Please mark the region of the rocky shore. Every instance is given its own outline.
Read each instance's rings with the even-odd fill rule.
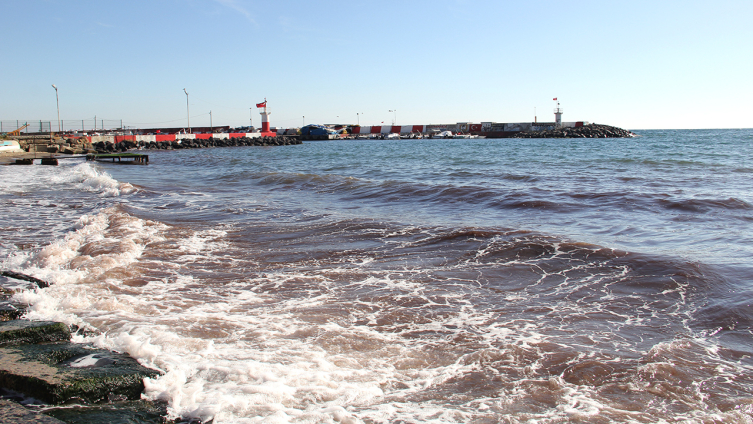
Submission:
[[[627,130],[612,126],[597,124],[591,124],[578,127],[558,128],[553,130],[543,131],[538,131],[522,132],[515,135],[514,138],[621,138],[634,137],[635,134]]]
[[[159,376],[158,371],[144,367],[128,355],[70,342],[72,333],[83,331],[61,323],[22,320],[25,306],[12,301],[13,290],[7,289],[21,281],[46,288],[47,282],[26,275],[3,270],[0,274],[0,422],[7,424],[47,423],[51,424],[128,423],[136,424],[165,423],[166,405],[140,400],[144,389],[144,379]]]

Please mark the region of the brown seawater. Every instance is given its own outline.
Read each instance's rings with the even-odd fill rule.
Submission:
[[[393,422],[560,423],[753,422],[751,316],[753,193],[753,130],[638,131],[633,139],[565,140],[434,140],[309,142],[301,146],[224,148],[151,152],[148,167],[128,167],[63,160],[59,167],[3,167],[2,199],[6,220],[1,230],[3,267],[52,281],[47,289],[22,291],[15,298],[30,304],[30,319],[53,319],[90,327],[100,335],[77,336],[76,341],[124,351],[165,374],[146,383],[145,398],[167,400],[171,418],[213,420],[214,424],[262,422]]]

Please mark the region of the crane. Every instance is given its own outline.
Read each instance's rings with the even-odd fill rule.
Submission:
[[[12,136],[16,135],[20,135],[20,132],[24,129],[30,125],[27,123],[26,122],[23,126],[13,131],[7,133],[4,135]]]

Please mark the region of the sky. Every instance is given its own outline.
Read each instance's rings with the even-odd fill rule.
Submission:
[[[552,122],[556,97],[564,111],[563,121],[585,121],[630,129],[753,128],[753,0],[696,1],[692,0],[573,1],[553,0],[382,0],[273,0],[0,0],[2,61],[0,65],[0,120],[56,121],[57,107],[53,83],[58,87],[60,117],[64,120],[120,119],[127,128],[186,127],[212,125],[260,126],[260,116],[254,104],[268,100],[271,126],[289,128],[315,123],[419,125],[464,122]]]

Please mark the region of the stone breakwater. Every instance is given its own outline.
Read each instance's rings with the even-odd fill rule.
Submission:
[[[90,137],[76,137],[56,138],[49,136],[32,136],[16,138],[21,149],[28,153],[44,153],[70,155],[79,154],[118,152],[134,149],[167,150],[218,147],[247,146],[281,146],[303,144],[299,137],[291,136],[251,137],[244,136],[240,137],[202,137],[198,135],[191,138],[179,138],[173,135],[171,140],[133,140],[134,136],[121,140],[114,136]],[[17,151],[3,155],[18,156]],[[153,136],[143,136],[154,138],[158,138]]]
[[[627,130],[612,126],[596,124],[590,124],[579,127],[561,128],[552,130],[542,131],[531,131],[518,133],[513,137],[518,138],[621,138],[634,137],[635,134]]]
[[[183,139],[171,141],[138,141],[124,140],[117,143],[105,142],[92,143],[92,147],[99,153],[118,152],[123,152],[135,149],[158,150],[193,149],[198,148],[221,147],[252,146],[282,146],[303,144],[299,137],[280,136],[275,137],[263,137],[251,138],[247,137],[221,138],[195,139]]]

